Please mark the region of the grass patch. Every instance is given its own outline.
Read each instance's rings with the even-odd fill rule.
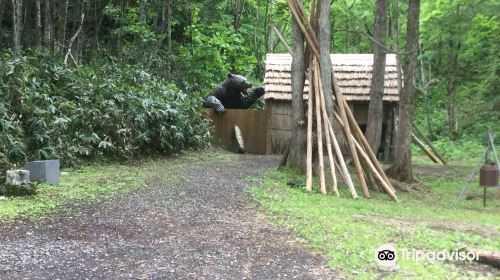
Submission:
[[[9,221],[20,218],[36,218],[53,212],[70,201],[86,201],[100,199],[123,193],[129,192],[143,185],[149,178],[156,177],[166,183],[174,183],[180,179],[179,175],[182,170],[206,160],[224,162],[232,160],[233,156],[227,153],[204,151],[206,152],[188,152],[178,157],[141,160],[129,163],[118,163],[90,165],[74,170],[63,170],[64,174],[59,185],[39,184],[37,196],[19,197],[8,197],[0,202],[0,222]]]
[[[482,200],[461,201],[457,210],[452,207],[457,193],[461,190],[466,174],[473,170],[468,166],[452,166],[444,167],[423,165],[419,171],[418,179],[430,189],[430,193],[407,194],[398,192],[399,204],[391,202],[386,195],[372,192],[374,198],[353,200],[344,187],[341,192],[341,198],[319,195],[317,191],[318,187],[315,181],[315,192],[309,194],[302,188],[291,188],[285,185],[290,178],[298,177],[289,170],[267,172],[260,181],[261,186],[249,190],[255,198],[276,220],[282,226],[293,229],[297,234],[297,238],[321,252],[329,260],[329,265],[341,271],[349,278],[362,279],[377,279],[381,277],[389,279],[492,279],[499,276],[497,271],[481,265],[453,262],[397,261],[401,269],[394,273],[381,272],[375,263],[374,250],[382,244],[390,243],[401,249],[429,251],[452,251],[467,246],[500,251],[500,202],[489,200],[487,209],[482,207]],[[473,183],[470,189],[478,189],[477,183]],[[443,170],[433,170],[439,167]]]

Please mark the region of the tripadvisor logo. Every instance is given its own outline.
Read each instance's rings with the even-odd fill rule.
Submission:
[[[399,255],[394,245],[390,244],[384,244],[375,249],[375,259],[380,268],[393,269],[397,269],[397,264],[396,262],[399,257],[402,260],[424,261],[428,261],[432,262],[437,261],[476,261],[479,259],[479,255],[474,252],[452,251],[432,251],[410,250],[405,248],[401,249]]]
[[[395,247],[391,244],[386,244],[379,246],[375,251],[375,259],[380,268],[395,268],[396,266],[397,256],[397,252]]]

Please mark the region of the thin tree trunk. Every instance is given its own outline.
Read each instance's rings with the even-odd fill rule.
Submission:
[[[289,142],[290,147],[287,164],[294,169],[302,172],[305,170],[306,158],[306,127],[303,94],[305,74],[304,51],[304,37],[295,19],[292,16],[292,27],[294,42],[292,66],[291,70],[292,80],[292,128],[291,137]],[[308,104],[308,106],[312,106],[312,104]]]
[[[427,85],[430,78],[425,76],[424,60],[420,58],[420,66],[421,78],[422,90],[424,97],[424,108],[426,119],[429,136],[429,137],[433,138],[433,131],[431,121],[431,111],[429,97]],[[420,50],[420,54],[422,53]]]
[[[147,0],[141,0],[140,5],[140,22],[143,24],[145,24],[147,20]]]
[[[4,12],[4,8],[5,2],[7,0],[0,0],[0,48],[2,48],[2,33],[3,35],[2,28],[2,24]]]
[[[412,51],[405,56],[404,72],[405,76],[403,90],[400,96],[399,113],[399,128],[396,137],[396,150],[394,163],[388,170],[388,175],[400,181],[406,182],[410,182],[413,178],[411,160],[411,145],[412,139],[411,135],[412,131],[412,117],[415,105],[415,101],[416,89],[415,85],[417,61],[417,50],[419,46],[419,26],[420,0],[409,0],[406,39],[406,51]]]
[[[446,107],[447,107],[448,118],[448,122],[449,136],[452,139],[456,139],[457,135],[458,127],[457,117],[456,110],[457,112],[456,105],[456,99],[455,101],[456,91],[455,80],[453,76],[451,75],[450,74],[447,80],[447,89],[448,99]]]
[[[383,108],[384,83],[385,79],[386,54],[384,49],[377,44],[373,42],[374,58],[372,72],[372,78],[370,90],[370,102],[369,102],[367,127],[365,135],[370,147],[376,155],[380,146],[384,113]],[[387,18],[388,0],[377,0],[376,9],[376,15],[374,25],[374,39],[384,45],[387,34]]]
[[[21,0],[12,0],[13,10],[13,45],[14,49],[16,52],[20,52],[22,48],[21,42],[23,26],[23,1]]]
[[[45,2],[44,13],[44,45],[47,51],[47,52],[51,53],[53,49],[52,50],[53,45],[52,41],[53,39],[53,35],[52,37],[53,32],[51,16],[51,0],[47,0],[43,2]]]
[[[456,83],[455,74],[454,70],[455,70],[457,66],[458,56],[458,51],[455,50],[454,44],[450,41],[450,52],[448,57],[448,61],[447,86],[447,90],[448,100],[446,105],[448,114],[448,121],[449,137],[452,139],[456,139],[457,135],[458,127],[457,117],[456,98]]]
[[[169,80],[171,77],[171,70],[172,50],[172,4],[172,0],[168,0],[167,3],[167,48],[168,52],[167,71],[167,79]]]
[[[80,0],[76,0],[75,2],[74,0],[73,14],[72,19],[73,17],[73,24],[72,28],[73,32],[71,33],[76,34],[80,30],[81,32],[81,27],[82,23],[80,19],[82,18],[82,4]],[[81,38],[80,36],[76,36],[71,47],[71,54],[73,58],[76,65],[80,64],[80,60],[79,55]],[[64,22],[64,26],[66,25]],[[64,35],[63,38],[65,37]]]
[[[42,31],[41,12],[41,2],[40,0],[36,0],[35,3],[35,43],[36,47],[41,47]],[[0,23],[1,25],[1,20]]]

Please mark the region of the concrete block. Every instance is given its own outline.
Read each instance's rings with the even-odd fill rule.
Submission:
[[[60,163],[58,159],[56,160],[44,160],[28,162],[25,168],[30,171],[30,180],[32,181],[45,182],[51,184],[59,184],[59,177],[60,173],[59,169],[60,167]]]

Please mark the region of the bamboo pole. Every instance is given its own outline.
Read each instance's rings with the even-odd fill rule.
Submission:
[[[326,130],[325,135],[327,146],[328,159],[329,159],[331,173],[333,185],[333,190],[336,196],[338,197],[340,196],[338,191],[337,180],[335,169],[335,165],[331,146],[330,134],[328,130],[328,120],[327,122],[328,117],[326,111],[325,99],[321,81],[319,78],[319,84],[317,85],[319,89],[320,95],[320,99],[322,115],[324,123],[324,126]],[[320,66],[316,65],[316,71],[320,71],[319,67]]]
[[[324,169],[324,164],[323,143],[322,130],[323,130],[321,122],[322,122],[321,107],[320,94],[319,71],[313,71],[313,77],[315,85],[314,96],[315,100],[316,114],[316,128],[317,132],[318,154],[319,167],[320,183],[320,194],[326,194],[326,189]],[[313,60],[313,64],[316,66],[317,65],[316,60]]]
[[[331,137],[339,164],[338,163],[340,173],[343,178],[345,183],[347,184],[353,198],[358,198],[356,191],[346,164],[338,143],[337,139],[336,139],[334,131],[329,119],[327,118],[328,125],[328,129]]]
[[[313,94],[311,93],[314,88],[312,80],[311,62],[309,68],[309,74],[308,72],[309,82],[308,106],[307,119],[307,143],[306,166],[306,191],[312,191],[312,175],[313,177],[312,170],[312,134],[313,102],[314,104],[313,98]]]
[[[332,71],[332,81],[333,91],[335,95],[340,113],[341,118],[345,124],[343,127],[345,136],[348,143],[357,174],[360,182],[364,197],[369,198],[370,196],[367,185],[365,180],[364,175],[355,146],[350,136],[352,133],[349,124],[347,120],[347,115],[346,111],[350,111],[349,110],[348,106],[345,106],[346,102],[341,92],[339,87],[338,82],[334,74],[334,71]]]

